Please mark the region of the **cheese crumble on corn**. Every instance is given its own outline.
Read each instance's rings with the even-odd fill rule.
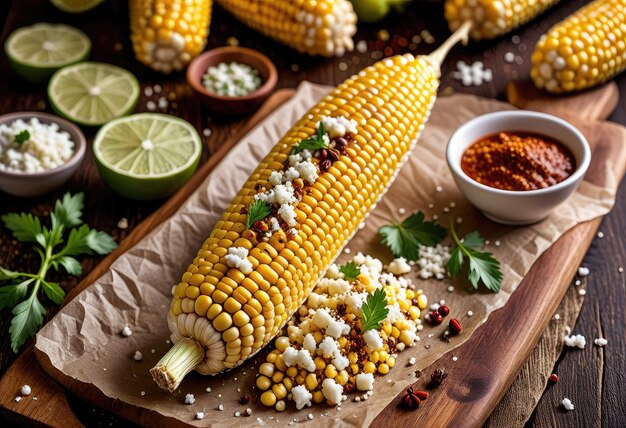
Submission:
[[[331,405],[339,405],[351,391],[373,391],[376,374],[385,375],[395,366],[397,352],[414,345],[417,339],[417,326],[421,324],[420,311],[427,307],[428,302],[423,292],[414,290],[409,281],[384,271],[380,260],[359,253],[352,259],[360,268],[360,274],[356,280],[347,281],[336,265],[332,264],[309,297],[275,342],[275,347],[259,367],[256,385],[262,393],[260,399],[263,404],[282,412],[285,408],[284,401],[292,401],[298,410],[316,403],[326,402]],[[361,308],[368,294],[382,288],[387,295],[388,315],[378,328],[362,332],[363,321]]]
[[[258,70],[246,64],[234,62],[228,63],[221,63],[216,66],[210,66],[202,76],[202,84],[208,91],[221,96],[234,97],[238,97],[247,95],[257,90],[262,84],[262,80],[259,74]]]

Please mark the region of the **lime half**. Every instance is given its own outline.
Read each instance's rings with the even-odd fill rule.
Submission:
[[[5,51],[14,70],[26,79],[36,83],[46,80],[58,69],[87,59],[91,46],[89,38],[81,31],[73,27],[61,24],[38,23],[34,25],[17,29],[9,36],[5,44]]]
[[[48,87],[48,95],[52,108],[60,115],[80,124],[92,126],[101,125],[115,118],[131,113],[135,107],[139,98],[140,86],[134,75],[125,69],[108,64],[92,62],[84,62],[60,69],[51,78]]]
[[[173,116],[151,113],[141,113],[118,119],[108,123],[100,129],[94,139],[93,148],[94,157],[102,178],[117,192],[129,198],[140,200],[149,200],[162,198],[171,195],[189,179],[197,167],[201,157],[202,147],[201,140],[195,128],[189,123]]]
[[[52,4],[53,4],[59,9],[65,12],[72,13],[80,13],[85,12],[93,8],[105,0],[51,0]]]

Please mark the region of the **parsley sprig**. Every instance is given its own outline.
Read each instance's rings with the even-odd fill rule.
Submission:
[[[454,222],[450,221],[450,230],[452,238],[456,245],[452,251],[447,267],[452,277],[456,277],[462,269],[464,263],[468,263],[468,278],[474,288],[478,288],[480,282],[488,289],[493,292],[499,292],[503,275],[500,269],[500,264],[498,260],[494,258],[492,253],[480,251],[484,244],[484,240],[480,234],[476,231],[470,233],[460,240],[454,227]]]
[[[15,353],[41,326],[46,310],[39,299],[41,289],[54,304],[61,304],[65,296],[65,292],[58,283],[47,280],[46,276],[50,269],[57,270],[62,266],[67,273],[76,276],[82,274],[82,266],[74,256],[109,253],[117,246],[111,236],[103,232],[91,229],[82,221],[82,210],[84,206],[82,193],[71,196],[68,192],[62,199],[57,201],[51,216],[51,228],[41,224],[40,219],[28,213],[9,213],[0,218],[18,241],[34,244],[33,250],[41,257],[41,263],[37,273],[17,272],[0,267],[0,309],[12,308],[13,317],[9,331],[11,336],[11,347]]]
[[[324,138],[326,131],[324,126],[321,120],[318,124],[316,135],[315,135],[308,139],[302,140],[296,145],[293,148],[291,154],[296,154],[306,149],[311,150],[318,150],[328,148],[328,143],[326,142],[330,140]]]
[[[349,281],[355,280],[361,272],[359,267],[358,267],[354,261],[351,261],[341,266],[340,265],[339,272],[340,272],[344,275],[345,279]]]
[[[20,144],[20,145],[29,140],[31,136],[28,130],[23,130],[18,133],[14,135],[14,139],[15,143]]]
[[[246,222],[246,226],[249,230],[257,221],[262,220],[269,216],[271,212],[271,209],[269,204],[263,200],[257,199],[248,207],[248,212]]]
[[[393,253],[395,257],[403,257],[410,261],[417,260],[419,256],[419,245],[430,246],[434,246],[443,240],[447,234],[446,229],[442,227],[437,223],[433,221],[424,221],[425,216],[422,211],[418,211],[410,216],[400,223],[394,223],[383,226],[378,230],[382,238],[381,242],[389,247]]]
[[[371,329],[377,329],[381,321],[383,321],[387,316],[389,311],[387,307],[387,301],[386,294],[382,288],[379,288],[373,293],[368,294],[365,301],[362,306],[363,324],[363,333]]]

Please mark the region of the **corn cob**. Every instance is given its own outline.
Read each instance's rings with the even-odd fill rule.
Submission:
[[[153,69],[167,74],[175,70],[181,70],[196,56],[201,53],[205,45],[209,28],[212,0],[130,0],[130,20],[132,45],[138,60]]]
[[[475,40],[491,39],[507,33],[529,21],[558,2],[560,0],[446,0],[444,7],[444,13],[451,31],[455,31],[463,22],[472,22],[472,28],[470,32],[470,37]]]
[[[395,354],[416,344],[416,332],[421,329],[420,310],[427,309],[428,301],[422,291],[411,288],[409,281],[383,271],[383,263],[379,260],[359,253],[351,260],[359,269],[359,275],[353,280],[344,279],[337,265],[332,264],[305,303],[288,323],[286,335],[277,337],[275,343],[276,349],[269,352],[264,363],[259,366],[256,385],[261,393],[260,402],[279,411],[285,410],[288,400],[294,401],[298,410],[314,403],[328,402],[336,406],[349,391],[370,391],[373,386],[375,373],[385,376],[396,364]],[[385,292],[387,308],[391,308],[388,315],[377,328],[364,332],[362,305],[367,296],[379,288]]]
[[[353,10],[352,4],[347,0],[218,0],[219,4],[238,19],[255,30],[264,34],[303,53],[326,56],[340,56],[353,49],[352,37],[355,33],[357,17]]]
[[[561,93],[588,88],[605,82],[626,69],[626,0],[596,0],[579,10],[568,18],[552,27],[548,32],[540,38],[531,57],[531,78],[537,87],[552,93]]]
[[[439,65],[452,45],[466,37],[469,25],[465,25],[430,56],[395,56],[370,66],[341,84],[305,114],[277,144],[256,169],[218,222],[175,289],[167,322],[174,345],[151,372],[158,385],[170,391],[175,390],[186,374],[194,369],[203,374],[216,374],[239,365],[269,343],[309,295],[315,284],[395,177],[401,163],[408,155],[429,116],[438,85]],[[305,188],[294,212],[295,233],[286,234],[280,229],[266,241],[256,238],[247,227],[247,216],[241,212],[256,200],[258,186],[270,187],[274,172],[283,168],[296,144],[315,133],[316,124],[329,116],[349,118],[358,129],[353,141],[329,168],[323,169],[313,184]]]

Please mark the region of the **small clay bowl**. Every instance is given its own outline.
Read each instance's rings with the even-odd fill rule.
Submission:
[[[17,112],[0,116],[0,124],[9,124],[19,119],[28,121],[32,118],[36,118],[42,123],[48,124],[55,123],[59,126],[60,130],[67,132],[75,144],[73,155],[62,165],[46,171],[31,173],[0,171],[0,190],[12,195],[22,197],[32,197],[41,195],[56,189],[69,180],[80,166],[85,155],[86,149],[86,138],[80,129],[72,123],[55,115],[38,112]]]
[[[275,88],[277,81],[277,71],[273,63],[264,55],[257,51],[246,48],[233,46],[213,49],[203,53],[194,59],[188,67],[186,76],[189,84],[208,108],[218,113],[231,114],[243,114],[252,112],[259,108]],[[247,95],[237,97],[221,96],[207,90],[202,83],[202,77],[210,66],[216,66],[221,63],[232,61],[248,65],[258,70],[263,83],[257,90]]]

